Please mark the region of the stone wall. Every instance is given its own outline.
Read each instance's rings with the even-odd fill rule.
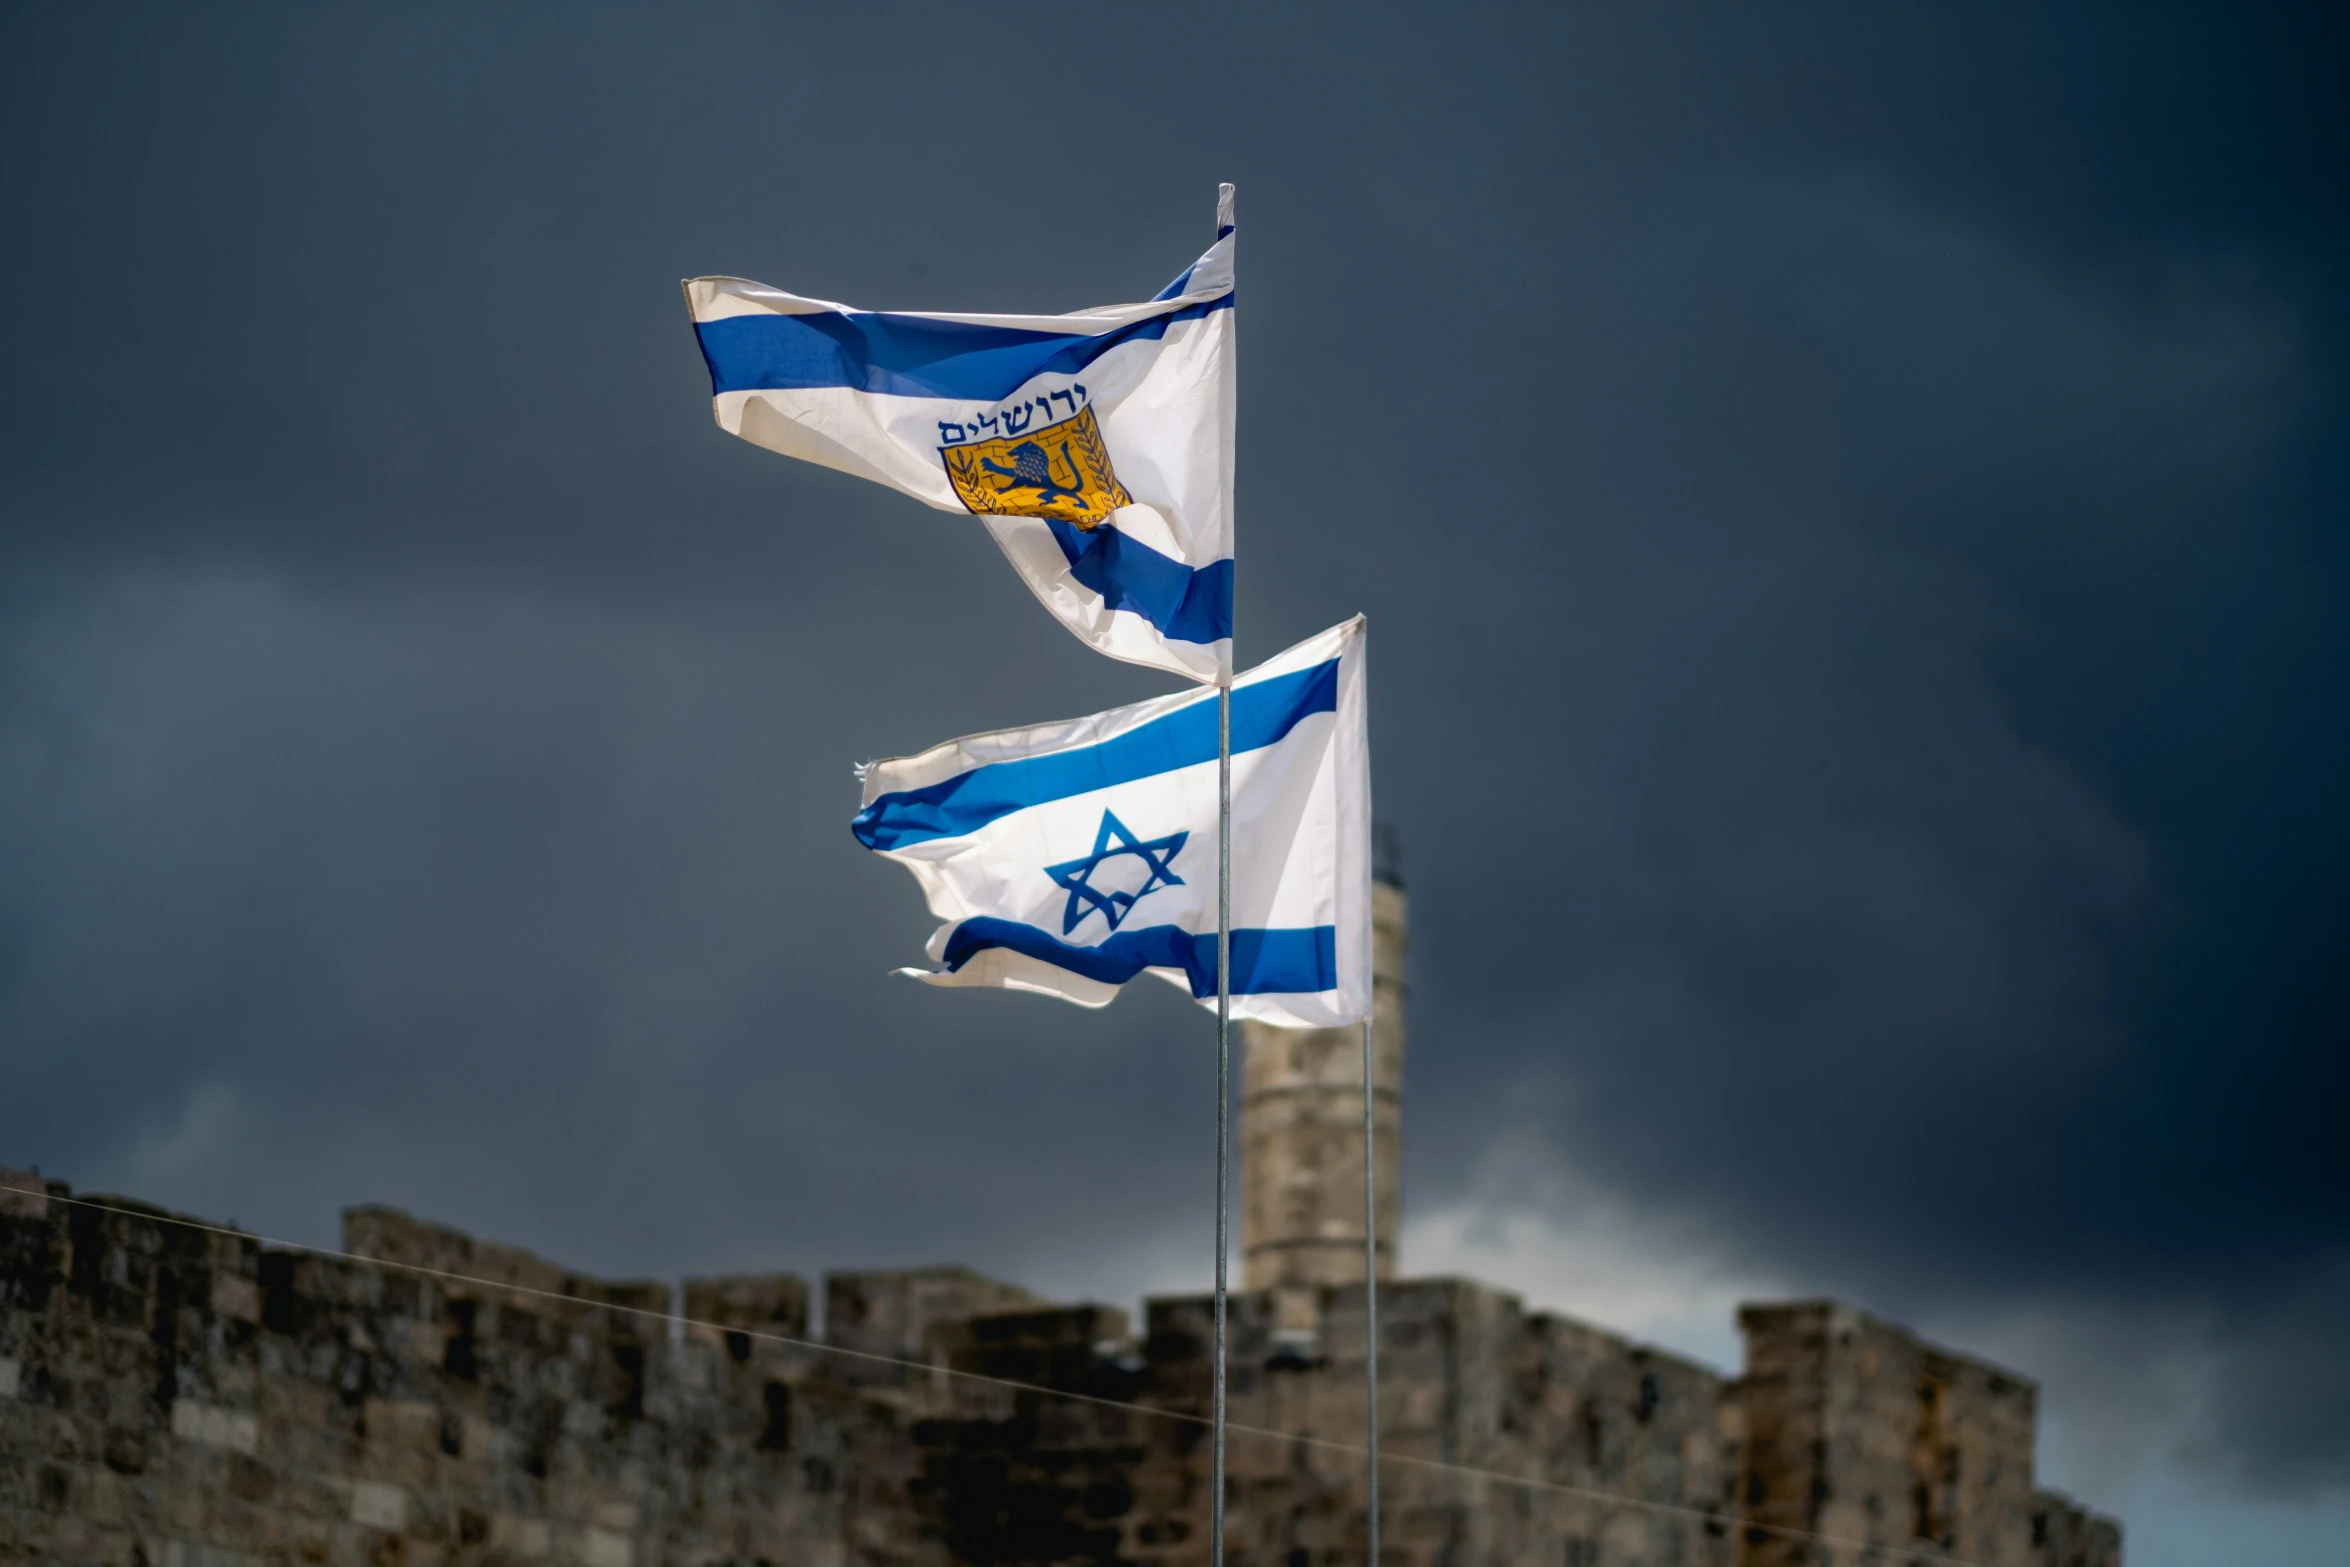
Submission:
[[[2037,1492],[2031,1530],[2033,1567],[2122,1567],[2121,1528],[2115,1520],[2091,1512],[2058,1491]]]
[[[605,1285],[380,1209],[355,1211],[346,1243],[434,1267],[461,1261],[504,1283],[551,1289],[554,1299],[260,1247],[253,1239],[156,1222],[157,1211],[112,1198],[101,1208],[18,1198],[0,1220],[0,1494],[0,1560],[219,1567],[276,1562],[358,1564],[754,1562],[871,1567],[941,1561],[904,1502],[909,1453],[897,1408],[832,1383],[776,1374],[741,1341],[671,1340],[666,1321],[597,1308],[598,1299],[666,1310],[663,1285]]]
[[[1560,1317],[1525,1314],[1512,1296],[1461,1280],[1423,1280],[1382,1290],[1383,1561],[1391,1567],[1445,1567],[1526,1562],[1731,1567],[1738,1545],[1725,1517],[1738,1462],[1735,1391],[1706,1369]],[[1113,1561],[1195,1567],[1207,1560],[1211,1298],[1155,1299],[1139,1342],[1121,1340],[1117,1316],[1097,1307],[1034,1312],[964,1323],[938,1344],[954,1368],[1071,1391],[1101,1402],[1076,1403],[999,1387],[963,1391],[956,1412],[918,1427],[923,1507],[959,1561]],[[1366,1560],[1362,1289],[1316,1291],[1319,1321],[1310,1341],[1286,1326],[1276,1292],[1242,1293],[1230,1303],[1228,1556],[1231,1567],[1332,1567]],[[1476,1469],[1539,1483],[1501,1484]],[[1057,1542],[1057,1554],[1021,1542]]]
[[[1924,1550],[1987,1567],[2105,1566],[2120,1562],[2119,1528],[2034,1485],[2037,1387],[2015,1373],[1928,1343],[1891,1324],[1834,1302],[1810,1301],[1741,1308],[1747,1347],[1744,1386],[1747,1426],[1741,1481],[1745,1516],[1766,1525],[1830,1537],[1831,1543],[1749,1528],[1745,1561],[1752,1567],[1898,1560],[1901,1550]]]
[[[942,1327],[968,1319],[1048,1304],[1027,1290],[959,1266],[832,1273],[826,1276],[826,1342],[851,1353],[826,1357],[823,1373],[856,1386],[941,1393],[939,1380],[913,1371],[903,1363],[944,1364],[944,1353],[933,1342]]]
[[[71,1204],[65,1186],[0,1170],[0,1183],[48,1194],[0,1197],[0,1561],[242,1567],[263,1562],[853,1567],[1202,1566],[1208,1561],[1211,1300],[1153,1299],[1139,1333],[1111,1306],[1056,1306],[961,1267],[837,1274],[826,1281],[829,1348],[806,1344],[808,1288],[783,1273],[686,1280],[684,1325],[660,1282],[601,1280],[380,1207],[349,1212],[344,1248],[381,1262],[280,1251],[116,1198]],[[1748,1371],[1739,1381],[1466,1280],[1424,1278],[1381,1286],[1383,1560],[1391,1567],[1819,1567],[1945,1557],[1996,1567],[2120,1567],[2119,1528],[2032,1483],[2033,1386],[1827,1301],[1747,1307]],[[1364,1292],[1359,1284],[1242,1292],[1231,1299],[1229,1557],[1232,1567],[1345,1567],[1365,1561]]]

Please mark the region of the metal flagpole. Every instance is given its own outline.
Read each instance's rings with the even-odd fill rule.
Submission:
[[[1368,1455],[1368,1567],[1378,1567],[1380,1555],[1378,1380],[1379,1327],[1376,1268],[1377,1249],[1374,1145],[1373,1034],[1376,994],[1374,979],[1372,998],[1373,1013],[1366,1015],[1362,1025],[1364,1160],[1364,1207],[1366,1230],[1366,1399]]]
[[[1230,726],[1231,692],[1229,684],[1219,688],[1219,865],[1217,963],[1217,1121],[1217,1171],[1212,1424],[1211,1565],[1223,1565],[1226,1459],[1226,1377],[1229,1185],[1231,746]]]
[[[1224,1567],[1225,1547],[1227,1330],[1230,1139],[1229,1081],[1230,1071],[1231,711],[1232,667],[1228,667],[1219,690],[1219,781],[1217,979],[1217,1163],[1212,1434],[1211,1567]],[[1220,242],[1232,223],[1232,185],[1220,184],[1216,235]]]

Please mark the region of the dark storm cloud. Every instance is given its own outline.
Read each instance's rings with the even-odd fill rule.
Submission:
[[[311,1230],[335,1202],[388,1197],[606,1267],[1034,1259],[1197,1218],[1207,1086],[1199,1020],[1169,993],[1129,996],[1108,1016],[884,983],[927,930],[912,890],[847,839],[850,760],[1162,690],[1163,680],[1082,655],[953,519],[718,436],[674,279],[725,270],[871,306],[1060,309],[1153,289],[1201,247],[1216,179],[1243,192],[1243,640],[1253,658],[1362,607],[1376,624],[1380,805],[1409,835],[1416,921],[1413,1192],[1458,1193],[1497,1121],[1790,1276],[1916,1314],[2158,1302],[2218,1366],[2189,1442],[2210,1468],[2283,1492],[2323,1487],[2350,1456],[2341,1389],[2290,1372],[2350,1334],[2350,1171],[2331,1123],[2345,1083],[2342,583],[2344,173],[2338,37],[2280,14],[1890,10],[1714,16],[1254,11],[1173,39],[1162,16],[976,22],[970,9],[830,16],[710,7],[681,12],[17,10],[0,57],[10,351],[0,377],[7,575],[0,627],[0,1156],[144,1178],[141,1195]]]

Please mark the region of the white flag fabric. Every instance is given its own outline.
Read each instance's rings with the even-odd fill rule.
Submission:
[[[1234,349],[1232,186],[1221,187],[1218,241],[1153,300],[1056,316],[869,312],[725,276],[689,279],[683,287],[712,380],[717,424],[754,444],[886,484],[941,510],[977,515],[1037,597],[1079,638],[1102,653],[1218,685],[1230,679],[1233,566]]]
[[[905,970],[933,984],[1027,989],[1098,1007],[1142,971],[1158,973],[1213,1008],[1217,989],[1218,703],[1215,692],[1191,691],[1078,719],[974,736],[859,769],[864,801],[852,831],[868,847],[907,866],[943,924],[927,945],[938,972]],[[1243,675],[1232,684],[1232,1015],[1314,1028],[1360,1021],[1371,1006],[1370,828],[1364,619],[1355,617]]]

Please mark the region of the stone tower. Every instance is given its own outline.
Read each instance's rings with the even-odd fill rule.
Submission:
[[[1251,1291],[1359,1283],[1363,1278],[1362,1064],[1359,1028],[1283,1029],[1252,1022],[1242,1023],[1244,1050],[1240,1130],[1244,1287]],[[1374,1072],[1379,1277],[1393,1277],[1400,1202],[1400,1092],[1406,1036],[1406,902],[1391,834],[1382,828],[1376,840],[1374,888]]]

